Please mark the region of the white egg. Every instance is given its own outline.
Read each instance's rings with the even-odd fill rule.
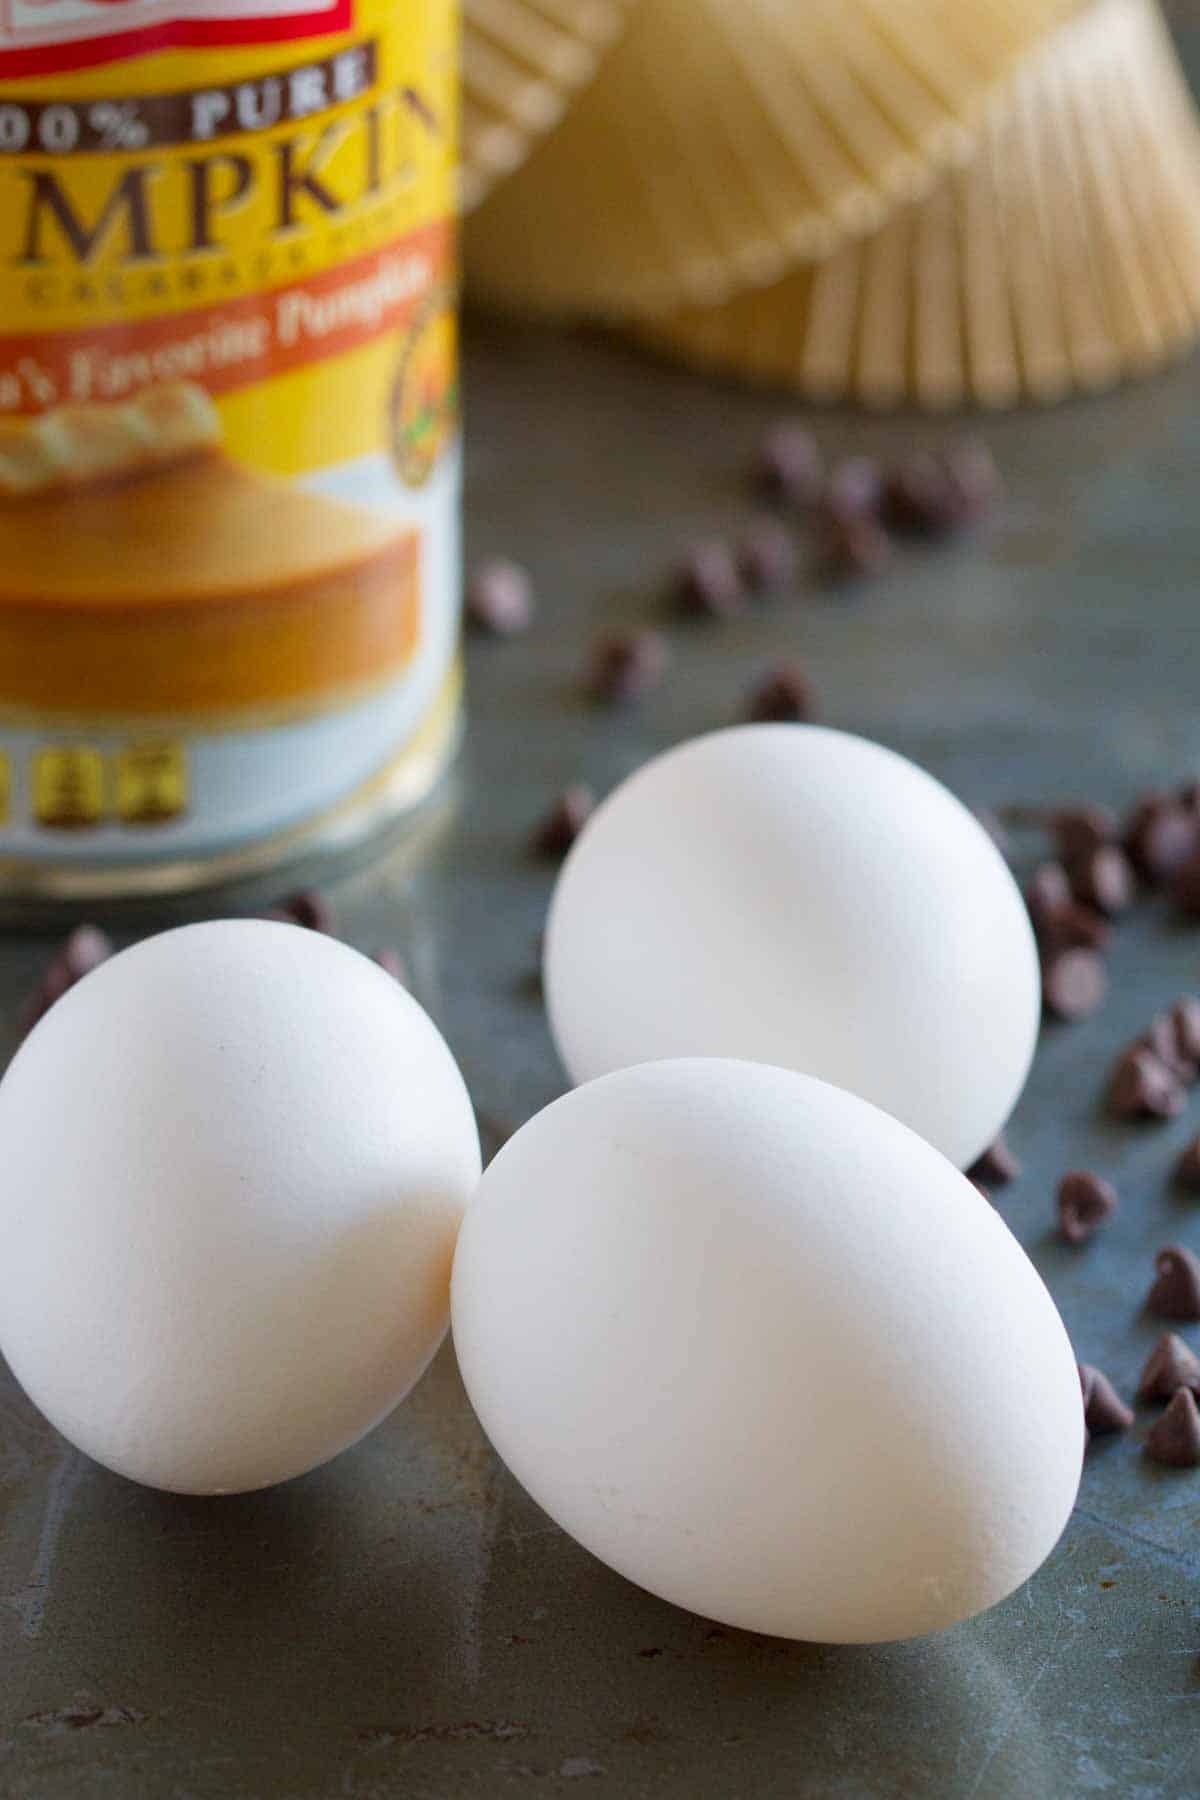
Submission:
[[[147,940],[97,969],[55,1006],[19,1051],[0,1086],[0,1223],[0,1345],[24,1390],[66,1437],[107,1467],[152,1486],[200,1494],[251,1489],[291,1477],[336,1455],[388,1414],[421,1374],[445,1333],[454,1238],[481,1165],[469,1095],[447,1046],[421,1007],[383,970],[337,940],[289,925],[243,920],[194,925]]]
[[[490,1164],[461,1231],[451,1290],[454,1340],[469,1395],[499,1455],[552,1518],[610,1566],[663,1598],[734,1626],[808,1640],[877,1641],[922,1634],[970,1616],[1010,1594],[1050,1553],[1072,1510],[1084,1449],[1081,1391],[1071,1347],[1050,1296],[1016,1240],[965,1177],[907,1128],[855,1096],[794,1072],[722,1060],[682,1059],[628,1068],[573,1091],[526,1124]]]
[[[642,767],[595,812],[563,867],[549,914],[544,961],[546,999],[556,1043],[572,1080],[580,1083],[616,1068],[660,1058],[697,1055],[745,1058],[811,1073],[861,1095],[907,1123],[965,1168],[1000,1131],[1026,1080],[1041,1016],[1038,958],[1022,898],[997,848],[972,814],[935,780],[902,757],[863,739],[818,727],[757,725],[730,729],[686,743]]]

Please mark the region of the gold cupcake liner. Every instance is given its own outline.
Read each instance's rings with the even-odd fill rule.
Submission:
[[[909,402],[933,409],[971,403],[1000,407],[1025,399],[1051,401],[1152,368],[1191,345],[1200,329],[1200,128],[1155,0],[1094,0],[1085,12],[1060,30],[989,113],[972,160],[946,174],[923,201],[900,209],[877,230],[767,287],[746,292],[723,306],[685,310],[643,328],[645,340],[698,364],[793,388],[818,400],[850,399],[875,407]]]
[[[895,206],[926,194],[941,168],[968,155],[990,98],[1048,33],[1078,8],[1077,0],[794,0],[638,0],[623,35],[554,131],[476,213],[466,236],[466,268],[476,294],[525,310],[617,316],[720,303],[746,286],[776,280],[798,261],[824,259],[847,237],[877,229]]]
[[[557,124],[573,93],[591,79],[602,56],[623,29],[630,0],[464,0],[462,30],[462,87],[460,199],[466,211],[479,205],[495,182],[521,165],[538,139]]]

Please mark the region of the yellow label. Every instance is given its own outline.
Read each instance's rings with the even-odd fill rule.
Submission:
[[[447,222],[452,210],[455,38],[450,0],[338,0],[317,11],[297,0],[294,37],[115,57],[98,67],[6,80],[17,45],[0,54],[0,414],[128,396],[154,381],[194,380],[222,401],[228,447],[258,464],[294,472],[296,429],[324,463],[360,454],[377,433],[381,382],[391,369],[379,325],[409,315],[449,273]],[[144,0],[37,0],[36,18],[63,6],[94,13],[145,12]],[[285,376],[268,433],[248,390],[273,371]],[[236,31],[245,11],[233,0],[214,0],[209,25]],[[345,358],[333,405],[329,357]],[[288,23],[278,7],[263,20],[263,29]],[[319,447],[311,443],[316,409],[323,411]]]
[[[0,0],[0,752],[34,771],[29,803],[0,816],[0,851],[27,846],[30,825],[50,831],[104,822],[104,837],[156,823],[184,849],[290,824],[294,807],[328,807],[403,751],[452,666],[456,633],[457,384],[453,229],[457,56],[455,0]],[[320,767],[291,759],[270,734],[334,713],[349,723]],[[244,736],[231,780],[221,734]],[[71,734],[81,730],[104,754],[81,749]]]

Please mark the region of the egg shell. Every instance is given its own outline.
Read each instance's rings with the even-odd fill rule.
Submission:
[[[281,923],[240,920],[193,925],[152,938],[108,961],[60,1000],[22,1046],[0,1086],[0,1223],[0,1346],[24,1389],[63,1435],[109,1468],[153,1486],[196,1494],[252,1489],[293,1476],[337,1454],[386,1415],[419,1377],[445,1333],[454,1237],[481,1163],[467,1090],[445,1042],[415,999],[363,955],[324,935]]]
[[[965,1169],[999,1133],[1025,1084],[1042,1009],[1037,951],[1021,895],[992,839],[969,811],[938,782],[904,758],[865,739],[819,727],[788,724],[742,726],[690,741],[649,762],[613,793],[588,822],[561,871],[550,910],[544,951],[544,986],[553,1035],[573,1082],[652,1059],[696,1055],[742,1058],[797,1069],[854,1091],[903,1120]]]
[[[468,1393],[497,1452],[550,1517],[614,1569],[663,1598],[730,1625],[794,1638],[857,1643],[910,1637],[947,1626],[1004,1599],[1036,1569],[1054,1546],[1072,1509],[1084,1453],[1082,1399],[1071,1345],[1050,1296],[1017,1241],[966,1178],[905,1126],[854,1096],[797,1073],[732,1061],[689,1059],[628,1068],[575,1090],[527,1123],[490,1164],[460,1233],[451,1292],[455,1345]]]

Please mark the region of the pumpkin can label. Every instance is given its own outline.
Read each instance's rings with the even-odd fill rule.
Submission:
[[[302,829],[414,757],[425,764],[456,697],[458,414],[452,202],[456,45],[451,0],[0,0],[0,877],[9,862],[140,864],[216,855]]]

